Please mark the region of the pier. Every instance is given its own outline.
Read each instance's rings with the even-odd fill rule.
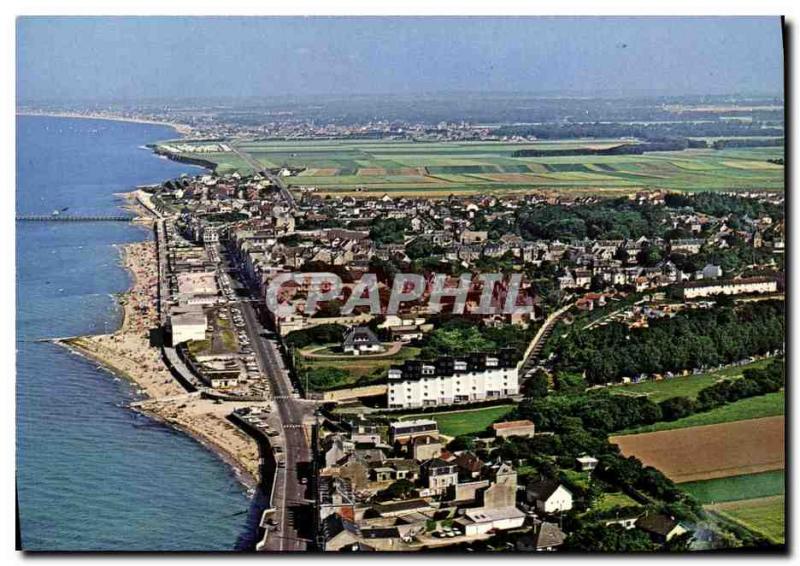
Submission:
[[[87,215],[83,216],[75,215],[58,215],[53,214],[49,215],[19,215],[14,219],[18,222],[131,222],[135,218],[131,216],[113,215]]]

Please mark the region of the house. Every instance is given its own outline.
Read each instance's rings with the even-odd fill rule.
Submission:
[[[681,535],[689,531],[672,517],[661,514],[652,514],[640,518],[636,525],[640,529],[646,532],[654,542],[663,543],[670,541],[673,537]]]
[[[380,341],[370,328],[363,326],[357,326],[349,329],[344,333],[342,348],[343,352],[347,354],[358,355],[365,353],[376,353],[384,351],[384,348]]]
[[[611,519],[606,519],[603,524],[608,527],[614,525],[619,525],[626,530],[630,530],[635,528],[637,522],[640,516],[639,513],[634,512],[632,513],[619,515]]]
[[[557,524],[548,522],[542,522],[533,528],[533,535],[530,539],[526,538],[520,538],[517,542],[517,550],[522,552],[539,551],[554,551],[563,544],[566,537],[565,533],[561,530]]]
[[[541,479],[528,485],[526,491],[528,502],[535,505],[538,511],[546,514],[550,514],[568,511],[573,508],[573,495],[571,491],[555,480],[545,479]]]
[[[511,421],[498,423],[494,423],[492,427],[495,437],[501,438],[516,437],[521,437],[532,438],[534,435],[534,423],[529,420],[518,420],[516,421]]]
[[[598,459],[587,455],[584,455],[576,458],[576,462],[578,470],[591,472],[595,469],[598,463]]]
[[[450,486],[458,483],[458,466],[453,463],[446,462],[440,458],[434,458],[423,463],[421,467],[422,476],[427,488],[434,494],[440,494],[446,491]]]
[[[476,455],[469,451],[465,451],[457,455],[452,461],[458,468],[459,473],[462,478],[469,480],[479,478],[483,467],[483,463]]]
[[[439,436],[425,435],[416,437],[412,441],[411,454],[414,459],[420,461],[428,460],[439,456],[444,446],[444,445]]]
[[[491,531],[499,531],[512,529],[521,527],[524,523],[525,519],[525,514],[514,506],[505,508],[491,509],[483,508],[467,509],[462,517],[457,518],[453,523],[457,528],[462,531],[465,536],[473,536],[485,534]]]
[[[391,422],[389,426],[390,438],[390,443],[408,441],[419,436],[438,434],[438,425],[437,421],[426,419],[419,419],[415,420]]]
[[[486,242],[488,239],[488,231],[480,231],[464,230],[460,236],[460,242],[463,244],[469,244]]]
[[[716,265],[711,264],[707,264],[702,270],[702,279],[716,279],[722,276],[723,274],[721,267]]]

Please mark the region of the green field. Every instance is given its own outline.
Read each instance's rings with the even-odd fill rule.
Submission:
[[[782,544],[785,540],[785,496],[775,496],[721,504],[707,507],[709,510],[743,526],[750,530],[760,534],[774,543]]]
[[[322,391],[339,388],[385,382],[390,365],[401,364],[404,360],[416,358],[419,354],[419,348],[405,346],[396,354],[387,356],[371,358],[367,356],[342,356],[335,359],[329,359],[297,358],[299,376],[301,380],[305,380],[306,374],[310,377],[308,381],[308,388],[312,391]],[[315,382],[314,377],[320,375],[320,371],[324,371],[329,369],[343,370],[344,374],[338,379],[325,383]]]
[[[306,168],[300,175],[284,179],[290,187],[316,187],[319,192],[351,192],[412,194],[446,196],[452,193],[470,193],[488,190],[521,191],[532,189],[568,189],[595,192],[629,192],[645,188],[695,191],[750,189],[783,190],[783,166],[768,163],[767,159],[784,157],[784,148],[695,149],[676,152],[654,152],[641,155],[619,155],[513,157],[513,152],[523,149],[549,150],[559,148],[606,147],[620,144],[624,140],[601,140],[591,139],[523,143],[480,142],[336,141],[263,141],[240,142],[236,145],[266,167],[288,166]],[[183,153],[184,157],[195,157],[218,163],[218,171],[251,173],[252,169],[235,153]]]
[[[615,386],[609,389],[610,393],[632,395],[647,395],[649,399],[656,403],[672,397],[683,396],[695,399],[700,390],[712,385],[720,380],[740,377],[745,369],[764,368],[771,360],[760,360],[748,365],[728,368],[719,371],[703,374],[677,377],[655,381],[650,381],[634,384]]]
[[[766,472],[727,477],[701,481],[683,483],[679,485],[682,490],[688,492],[703,504],[711,504],[780,495],[784,495],[785,487],[785,476],[784,469]]]
[[[476,433],[483,431],[494,422],[508,414],[515,407],[511,405],[500,405],[479,409],[433,414],[407,415],[402,417],[403,420],[418,418],[432,419],[437,421],[441,433],[448,436],[457,436]]]
[[[694,414],[684,418],[669,422],[660,422],[650,425],[614,433],[618,435],[643,433],[714,424],[766,417],[783,415],[785,411],[785,396],[783,391],[760,396],[743,399],[709,411]]]

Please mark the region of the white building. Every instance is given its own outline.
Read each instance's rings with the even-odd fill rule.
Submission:
[[[201,310],[191,310],[191,311],[172,314],[170,317],[170,323],[172,335],[172,345],[175,346],[184,342],[192,340],[202,340],[206,339],[207,321],[205,313]]]
[[[213,272],[189,272],[177,274],[178,299],[180,304],[198,305],[215,303],[218,298],[218,290],[216,282],[216,274]]]
[[[557,513],[571,510],[573,505],[573,495],[571,491],[555,480],[542,480],[532,483],[527,486],[526,492],[528,501],[536,506],[537,510],[542,513],[549,514]]]
[[[477,402],[509,397],[519,394],[518,370],[512,352],[506,349],[496,355],[482,354],[472,354],[463,358],[443,357],[431,362],[425,362],[418,360],[408,360],[401,366],[394,366],[388,372],[388,408],[414,408]]]
[[[777,292],[777,281],[769,277],[754,277],[735,280],[719,281],[712,283],[699,282],[686,284],[684,287],[684,298],[689,299],[701,297],[705,297],[722,294],[727,295],[732,295],[754,293],[772,293]]]
[[[485,534],[493,530],[497,531],[513,529],[521,527],[524,523],[525,519],[525,514],[515,507],[508,507],[504,508],[482,508],[468,509],[463,516],[453,521],[463,532],[467,536],[473,536]]]

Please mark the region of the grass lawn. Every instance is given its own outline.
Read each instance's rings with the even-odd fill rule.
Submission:
[[[785,411],[785,398],[784,391],[743,399],[706,412],[694,414],[684,418],[669,422],[661,422],[639,428],[626,430],[615,434],[619,435],[661,431],[666,430],[730,422],[757,418],[783,415]]]
[[[615,493],[603,493],[595,502],[591,507],[591,511],[606,511],[614,508],[618,508],[635,506],[639,506],[640,504],[627,495],[621,492],[617,492]]]
[[[405,420],[419,418],[429,418],[437,421],[441,433],[448,436],[457,436],[476,433],[484,430],[494,422],[506,415],[513,409],[514,405],[502,405],[478,409],[434,414],[408,415],[401,418]]]
[[[297,358],[302,367],[299,371],[303,380],[307,371],[312,371],[311,376],[319,375],[321,370],[332,368],[346,372],[342,377],[324,384],[314,382],[313,378],[309,380],[309,390],[321,391],[353,385],[363,385],[385,381],[390,366],[402,363],[403,360],[416,358],[419,354],[419,348],[404,346],[396,355],[376,358],[353,356],[347,358],[331,359]]]
[[[775,496],[720,504],[708,507],[708,509],[755,532],[760,534],[775,543],[781,544],[785,542],[785,505],[784,496]]]
[[[744,370],[762,368],[769,364],[773,360],[760,360],[744,366],[727,368],[719,371],[696,375],[683,376],[655,381],[649,381],[636,384],[622,385],[612,387],[608,389],[613,394],[647,395],[649,399],[656,403],[672,397],[683,396],[694,399],[701,390],[721,380],[741,377]]]
[[[785,483],[785,474],[783,470],[778,470],[761,473],[749,474],[680,484],[680,488],[694,496],[700,503],[705,504],[744,500],[784,494]]]

